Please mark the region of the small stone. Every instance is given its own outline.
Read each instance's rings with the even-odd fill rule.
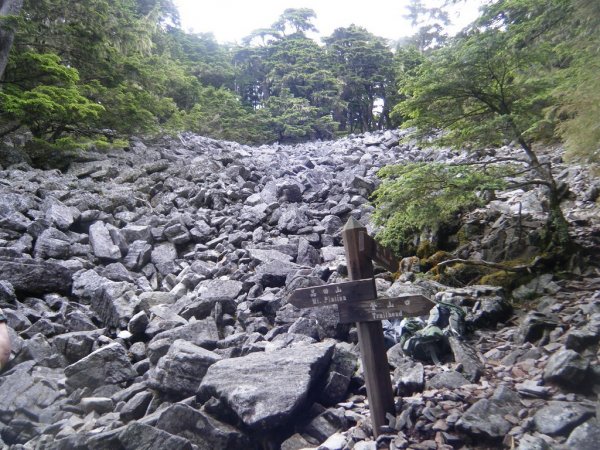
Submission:
[[[434,424],[433,423],[432,430],[437,431],[448,431],[449,427],[446,421],[442,419],[438,419]]]
[[[106,226],[103,222],[96,222],[90,226],[89,235],[90,243],[95,254],[98,258],[115,261],[121,259],[121,251],[117,245],[115,245]]]
[[[377,450],[377,445],[376,441],[359,441],[354,445],[353,449],[356,450]]]
[[[427,389],[440,389],[444,388],[449,389],[456,389],[462,386],[471,383],[464,376],[459,373],[455,371],[448,371],[437,374],[429,380],[428,380],[426,385]]]
[[[85,413],[96,412],[99,414],[105,414],[110,412],[113,410],[114,406],[112,399],[104,397],[87,397],[80,400],[80,405],[83,409]]]
[[[515,335],[514,338],[515,343],[536,342],[542,338],[544,334],[555,328],[559,324],[556,320],[540,312],[532,311],[524,318]]]
[[[539,381],[527,380],[522,383],[517,383],[516,388],[518,393],[524,396],[538,398],[546,398],[550,396],[551,392],[549,388],[545,386],[541,386]]]
[[[581,357],[578,353],[572,350],[563,350],[553,355],[547,362],[543,375],[544,381],[551,382],[555,382],[562,385],[573,387],[581,387],[588,374],[589,362]]]
[[[343,434],[339,433],[335,433],[325,440],[318,448],[318,450],[343,450],[346,445],[347,438]],[[283,444],[281,450],[284,450]]]
[[[135,395],[121,408],[119,412],[120,416],[120,420],[126,423],[130,421],[142,418],[145,414],[152,399],[152,393],[147,391],[143,391],[145,392],[140,392]]]

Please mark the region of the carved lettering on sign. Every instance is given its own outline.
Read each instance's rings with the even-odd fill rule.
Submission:
[[[376,291],[373,279],[367,279],[335,284],[298,289],[291,293],[288,299],[289,303],[299,308],[321,306],[373,299],[376,298]]]
[[[410,295],[406,296],[393,298],[380,298],[376,300],[352,302],[353,303],[342,303],[338,304],[340,323],[346,323],[368,321],[374,321],[397,318],[420,316],[428,314],[434,303],[427,298],[421,295]]]

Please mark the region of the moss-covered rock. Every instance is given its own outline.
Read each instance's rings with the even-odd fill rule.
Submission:
[[[485,275],[489,274],[493,269],[483,266],[468,264],[457,263],[449,267],[445,267],[444,270],[438,270],[438,281],[449,286],[463,286],[475,283]]]
[[[448,252],[442,251],[437,251],[430,256],[426,258],[421,258],[420,263],[422,272],[426,272],[436,267],[440,262],[448,260],[453,258],[452,254]]]
[[[524,275],[516,272],[507,271],[503,270],[499,270],[488,274],[481,277],[478,283],[480,284],[496,286],[502,287],[509,291],[513,289],[517,286],[524,281]]]
[[[426,258],[428,258],[435,253],[437,249],[435,245],[429,240],[422,240],[419,244],[416,251],[416,256],[421,259]]]

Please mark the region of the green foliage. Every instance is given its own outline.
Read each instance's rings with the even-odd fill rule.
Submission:
[[[57,139],[53,143],[43,139],[34,138],[26,144],[24,150],[32,165],[45,169],[53,169],[66,170],[74,157],[89,149],[100,150],[107,150],[111,148],[126,147],[127,141],[116,140],[110,143],[105,137],[101,137],[92,139],[88,138],[75,138],[70,136]]]
[[[576,30],[558,48],[573,62],[561,74],[559,86],[554,92],[558,102],[557,113],[568,118],[559,124],[558,129],[559,134],[565,141],[567,149],[567,157],[576,160],[600,163],[600,123],[598,119],[600,115],[600,66],[600,3],[583,0],[573,0],[573,19],[571,23],[572,30]]]
[[[36,138],[46,138],[53,142],[60,138],[66,131],[80,131],[90,119],[97,118],[104,108],[100,105],[89,100],[81,94],[77,85],[79,78],[77,70],[63,66],[58,56],[54,54],[39,54],[31,52],[27,52],[16,58],[14,71],[21,79],[10,83],[0,94],[0,118],[11,121],[15,120],[29,127]],[[28,78],[32,75],[53,84],[32,84]]]
[[[199,102],[188,112],[182,112],[171,118],[168,127],[174,131],[184,129],[217,139],[229,140],[252,144],[258,144],[270,141],[272,137],[269,132],[264,114],[255,114],[243,106],[239,98],[230,91],[223,88],[206,87],[199,90]]]
[[[162,124],[166,123],[177,110],[176,104],[173,99],[159,96],[135,83],[122,83],[112,88],[107,88],[96,82],[88,84],[88,95],[96,99],[105,107],[105,113],[93,123],[97,129],[106,129],[117,130],[119,134],[125,135],[138,134],[151,135],[160,132]]]
[[[290,27],[294,34],[303,34],[307,31],[317,31],[316,27],[311,22],[316,16],[314,10],[307,8],[287,8],[281,15],[279,19],[272,25],[273,29],[280,31],[284,34]]]
[[[194,77],[182,73],[170,59],[152,55],[156,35],[164,35],[163,24],[177,22],[176,9],[170,0],[119,0],[115,2],[96,0],[81,2],[26,0],[17,31],[14,48],[2,92],[5,102],[2,114],[10,120],[16,120],[31,129],[35,136],[47,139],[52,142],[66,135],[93,135],[108,127],[122,134],[137,132],[157,132],[160,126],[177,110],[176,101],[184,101],[198,84]]]
[[[444,268],[440,270],[434,267],[432,271],[437,273],[434,279],[442,284],[455,287],[461,287],[476,283],[476,282],[489,274],[494,270],[486,267],[459,263]]]
[[[333,137],[335,124],[330,116],[319,116],[318,108],[311,106],[307,99],[295,98],[288,89],[284,89],[279,96],[270,97],[265,103],[265,109],[264,111],[269,129],[275,133],[276,139],[280,142],[296,142],[309,139],[322,138],[329,138]]]
[[[9,21],[16,31],[9,66],[0,84],[0,118],[11,125],[1,131],[14,129],[13,123],[31,128],[36,136],[54,142],[66,136],[100,135],[108,128],[121,135],[172,132],[188,129],[215,137],[253,143],[273,141],[291,142],[387,128],[399,125],[414,126],[421,138],[434,133],[442,144],[481,146],[517,140],[540,177],[552,188],[554,181],[542,170],[532,149],[533,141],[562,137],[572,158],[598,160],[600,135],[597,123],[599,96],[600,6],[587,0],[498,0],[486,3],[482,17],[454,39],[448,39],[443,28],[449,19],[445,9],[427,8],[422,0],[409,1],[408,16],[419,31],[393,53],[385,40],[356,25],[336,29],[320,46],[306,35],[314,30],[315,11],[307,8],[287,8],[273,25],[253,31],[242,46],[219,45],[211,34],[191,34],[180,30],[177,9],[173,0],[88,0],[76,3],[65,0],[25,0],[20,17]]]
[[[234,90],[235,71],[230,53],[230,49],[217,43],[212,34],[200,33],[190,34],[176,28],[170,28],[165,35],[161,35],[161,39],[157,43],[157,50],[162,59],[169,58],[176,64],[175,70],[193,77],[203,86],[224,87]]]
[[[394,75],[392,62],[393,54],[384,39],[376,36],[361,27],[353,25],[346,28],[337,28],[332,35],[323,39],[326,51],[334,71],[342,81],[341,107],[334,110],[334,119],[340,123],[341,129],[353,132],[358,131],[362,132],[385,128],[391,125],[389,114],[391,107],[389,99],[395,97]],[[380,112],[376,110],[376,103],[381,103]]]
[[[416,127],[418,136],[422,138],[438,135],[438,142],[455,146],[472,145],[483,146],[501,144],[506,141],[519,140],[529,146],[537,138],[545,120],[544,110],[550,103],[551,87],[547,81],[535,76],[543,69],[548,57],[545,48],[534,52],[511,47],[507,35],[499,31],[491,29],[454,40],[452,45],[435,50],[412,72],[405,72],[406,77],[400,81],[400,91],[407,98],[396,106],[396,113],[408,119],[403,125],[407,127]],[[437,134],[442,129],[445,133]]]
[[[337,30],[323,47],[308,38],[307,33],[316,31],[314,10],[304,8],[287,8],[270,27],[253,31],[243,47],[231,48],[218,44],[210,34],[188,34],[179,29],[177,11],[172,0],[90,0],[75,3],[64,0],[24,0],[24,7],[17,24],[10,69],[0,87],[3,97],[2,118],[12,123],[6,130],[14,128],[13,122],[30,127],[36,136],[55,141],[65,136],[102,135],[107,128],[120,135],[175,132],[187,129],[214,137],[252,143],[273,141],[290,142],[336,136],[340,127],[345,131],[366,131],[390,126],[389,110],[396,96],[393,87],[392,53],[384,40],[358,27]],[[54,60],[46,55],[60,55],[60,60]]]
[[[423,140],[434,136],[433,142],[455,146],[482,146],[497,145],[514,141],[520,145],[532,179],[530,183],[544,186],[547,198],[548,220],[544,232],[547,250],[567,254],[573,250],[568,233],[568,225],[559,206],[564,195],[553,176],[550,165],[540,162],[532,144],[556,138],[558,130],[575,152],[583,153],[593,160],[600,145],[596,114],[597,106],[587,102],[597,97],[595,70],[597,66],[598,33],[586,33],[597,29],[600,22],[600,7],[588,7],[593,20],[588,20],[581,12],[586,2],[577,0],[498,0],[486,6],[481,18],[462,33],[441,47],[425,52],[422,61],[402,72],[404,76],[399,82],[402,100],[396,107],[394,116],[406,120],[403,125],[415,128],[415,135]]]
[[[405,42],[405,46],[413,47],[422,53],[429,49],[437,47],[445,42],[448,37],[445,31],[450,22],[448,12],[442,8],[436,7],[426,7],[422,0],[410,0],[406,8],[407,10],[406,18],[410,19],[412,27],[417,27],[417,32],[407,40]]]
[[[578,160],[598,161],[600,148],[600,129],[598,125],[600,80],[597,75],[600,65],[600,3],[586,0],[500,0],[488,6],[478,24],[479,27],[492,28],[507,36],[507,43],[527,55],[536,55],[544,48],[546,53],[545,65],[529,75],[531,85],[545,84],[550,86],[545,119],[539,123],[546,136],[554,135],[563,139],[568,150],[567,156]]]
[[[379,233],[378,238],[384,245],[397,249],[411,245],[415,235],[424,230],[434,231],[455,219],[459,213],[484,204],[483,192],[487,190],[502,189],[506,184],[504,177],[509,169],[497,167],[450,166],[438,163],[410,163],[412,164],[387,166],[378,172],[382,182],[373,195],[373,200],[376,207],[374,218],[376,224],[383,226],[383,230]]]

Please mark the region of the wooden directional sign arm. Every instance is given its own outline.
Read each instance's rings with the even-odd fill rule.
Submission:
[[[390,272],[397,272],[399,268],[399,262],[391,250],[377,243],[365,230],[363,238],[365,242],[365,250],[371,259]]]
[[[395,414],[394,401],[381,321],[375,322],[358,322],[357,327],[359,343],[372,422],[375,436],[380,434],[382,426],[387,425],[386,413]],[[374,285],[372,258],[368,251],[368,235],[365,228],[353,218],[351,217],[346,224],[342,232],[349,275],[350,280],[356,280],[371,278]]]
[[[341,304],[339,306],[339,315],[341,323],[346,323],[368,321],[378,321],[388,319],[408,317],[415,317],[427,315],[435,303],[422,295],[405,295],[400,297],[388,298],[383,297],[376,300],[370,300]]]
[[[334,284],[317,286],[297,289],[292,292],[288,298],[288,302],[299,308],[304,308],[352,302],[371,299],[375,299],[377,295],[373,279],[360,280]]]

